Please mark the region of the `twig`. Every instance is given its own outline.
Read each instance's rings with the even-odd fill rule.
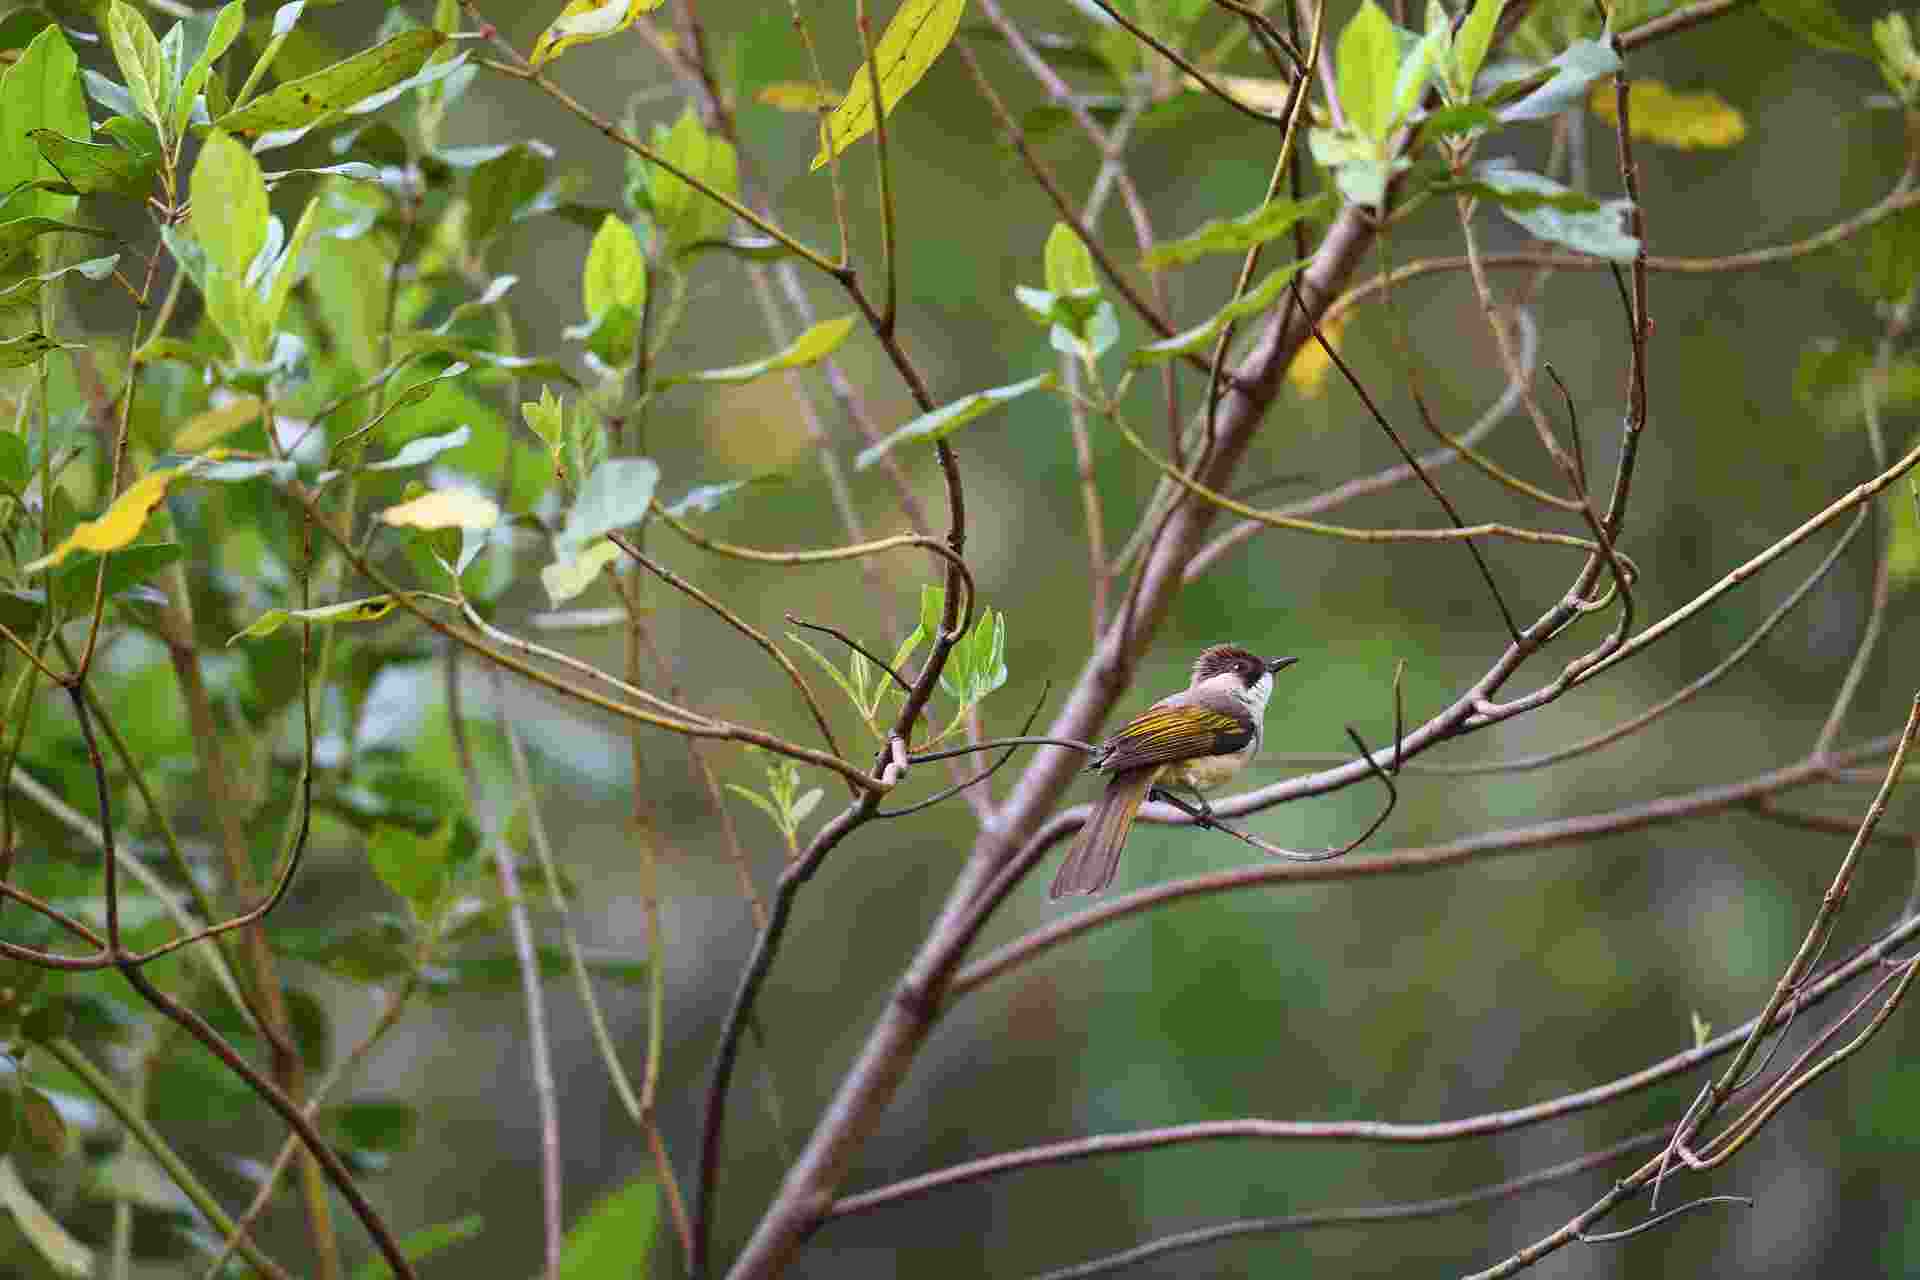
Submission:
[[[1426,1200],[1351,1209],[1311,1211],[1274,1217],[1237,1220],[1172,1234],[1114,1254],[1042,1273],[1032,1280],[1087,1280],[1165,1255],[1247,1236],[1287,1233],[1332,1227],[1414,1220],[1447,1215],[1487,1203],[1513,1198],[1520,1193],[1596,1169],[1625,1155],[1665,1141],[1663,1132],[1643,1133],[1582,1156],[1531,1173],[1457,1194]]]

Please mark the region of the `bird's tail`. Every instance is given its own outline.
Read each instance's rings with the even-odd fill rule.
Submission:
[[[1159,770],[1152,768],[1141,768],[1115,773],[1079,838],[1050,885],[1049,898],[1099,893],[1114,879],[1120,854],[1139,810]]]

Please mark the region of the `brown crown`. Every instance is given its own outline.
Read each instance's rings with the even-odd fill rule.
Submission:
[[[1231,644],[1218,644],[1204,649],[1196,658],[1192,668],[1193,678],[1196,682],[1210,677],[1228,673],[1238,674],[1249,688],[1266,672],[1267,663],[1257,655],[1239,646]]]

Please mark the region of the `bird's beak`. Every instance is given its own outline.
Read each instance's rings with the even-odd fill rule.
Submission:
[[[1266,662],[1266,671],[1270,674],[1277,673],[1297,662],[1298,658],[1294,656],[1289,656],[1271,659]]]

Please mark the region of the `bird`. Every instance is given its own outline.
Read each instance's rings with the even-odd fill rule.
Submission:
[[[1228,783],[1261,750],[1264,716],[1277,673],[1297,661],[1296,657],[1263,658],[1236,644],[1224,643],[1207,647],[1194,659],[1189,687],[1159,700],[1102,743],[1089,762],[1088,770],[1110,774],[1104,793],[1049,888],[1049,899],[1099,893],[1113,880],[1122,849],[1142,803],[1149,798],[1166,800],[1206,823],[1213,814],[1202,793]],[[1193,808],[1164,788],[1177,784],[1192,792],[1200,807]]]

